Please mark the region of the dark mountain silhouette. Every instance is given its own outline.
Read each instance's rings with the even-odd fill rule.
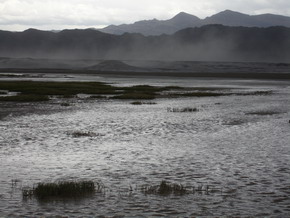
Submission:
[[[233,26],[256,27],[260,27],[281,26],[290,27],[290,17],[283,16],[270,14],[254,15],[250,15],[244,14],[237,12],[227,10],[206,18],[204,19],[199,19],[198,17],[182,12],[177,15],[169,20],[151,20],[135,22],[134,24],[125,24],[117,26],[111,25],[100,30],[101,31],[106,33],[115,34],[122,34],[126,32],[131,33],[140,33],[146,36],[151,35],[171,34],[182,29],[192,27],[199,27],[204,25],[213,24],[221,24],[227,26]]]
[[[146,37],[140,34],[133,34],[113,35],[90,29],[84,30],[65,30],[57,33],[30,29],[23,32],[14,32],[0,31],[0,57],[23,57],[40,58],[79,59],[120,60],[167,60],[212,61],[264,61],[289,62],[290,58],[290,28],[282,27],[257,28],[239,27],[228,27],[220,25],[208,25],[197,28],[189,28],[181,30],[172,35],[150,36]]]
[[[160,21],[156,19],[135,22],[134,24],[124,24],[117,26],[115,25],[111,25],[105,28],[100,30],[101,31],[107,33],[120,35],[126,32],[131,33],[140,33],[146,36],[147,35],[160,35],[165,33],[166,34],[172,34],[179,30],[186,28],[200,25],[200,20],[198,17],[182,12],[177,15],[171,19],[169,20]]]

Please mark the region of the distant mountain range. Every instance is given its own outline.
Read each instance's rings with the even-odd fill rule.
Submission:
[[[281,26],[290,27],[290,17],[271,14],[251,15],[244,14],[237,12],[227,10],[211,16],[201,19],[193,15],[182,12],[178,14],[171,19],[167,20],[155,20],[157,19],[149,20],[139,21],[132,24],[112,25],[99,30],[105,33],[115,34],[120,35],[127,32],[130,33],[140,33],[146,36],[153,35],[172,34],[182,29],[192,27],[200,27],[204,25],[213,24],[221,24],[227,26],[259,27]]]
[[[183,29],[171,35],[149,36],[144,36],[140,34],[126,33],[122,35],[113,35],[90,29],[82,30],[64,30],[60,32],[40,31],[41,30],[30,29],[23,32],[16,32],[0,31],[0,57],[23,57],[40,58],[79,59],[120,60],[172,60],[195,61],[250,61],[289,62],[290,58],[290,28],[284,27],[270,27],[266,28],[246,27],[231,27],[220,25],[208,25],[200,27]],[[96,68],[103,68],[99,64]],[[129,66],[121,66],[124,68]]]

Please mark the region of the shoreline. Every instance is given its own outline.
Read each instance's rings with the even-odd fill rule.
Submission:
[[[0,68],[0,74],[11,73],[18,73],[27,74],[31,73],[40,74],[60,74],[77,75],[75,74],[84,75],[92,75],[106,77],[116,76],[117,77],[132,77],[130,76],[139,77],[168,77],[199,78],[213,78],[246,79],[255,79],[276,80],[290,80],[290,73],[260,73],[256,72],[252,73],[248,72],[235,72],[231,73],[227,72],[187,72],[183,71],[175,72],[158,71],[154,72],[143,72],[121,71],[97,71],[93,70],[71,69],[37,69],[15,68]]]

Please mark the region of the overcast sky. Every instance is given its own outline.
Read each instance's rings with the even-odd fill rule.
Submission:
[[[91,27],[100,28],[112,24],[132,23],[139,20],[150,19],[156,18],[162,20],[170,18],[182,11],[195,15],[201,18],[212,15],[218,12],[228,9],[252,15],[266,13],[271,13],[290,16],[290,0],[141,0],[50,0],[0,0],[0,30],[21,31],[30,28],[35,28],[43,30],[54,30],[80,28],[82,29]]]

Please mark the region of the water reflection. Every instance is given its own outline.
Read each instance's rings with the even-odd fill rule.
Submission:
[[[156,105],[144,105],[136,106],[124,101],[93,101],[82,103],[76,103],[76,109],[47,114],[33,114],[16,117],[10,117],[2,121],[0,127],[0,159],[1,163],[0,192],[0,216],[44,216],[65,215],[74,216],[115,215],[138,216],[249,216],[285,216],[290,213],[289,180],[290,170],[289,161],[290,153],[289,110],[290,102],[289,98],[290,88],[275,86],[267,87],[274,90],[276,94],[267,96],[235,96],[195,99],[159,99]],[[53,181],[78,178],[102,181],[108,189],[106,195],[97,195],[79,202],[55,202],[42,204],[34,199],[22,200],[21,189],[39,182]],[[183,196],[171,196],[163,197],[152,195],[145,195],[138,191],[128,194],[129,185],[134,187],[143,185],[158,184],[162,179],[183,184],[190,187],[201,185],[208,185],[222,189],[222,193],[202,194],[194,194]],[[200,107],[199,111],[188,113],[169,113],[166,108],[179,107]],[[76,131],[93,132],[93,136],[74,137],[71,133]],[[261,115],[253,113],[260,110],[280,112],[272,114]],[[11,181],[17,181],[12,189]]]

